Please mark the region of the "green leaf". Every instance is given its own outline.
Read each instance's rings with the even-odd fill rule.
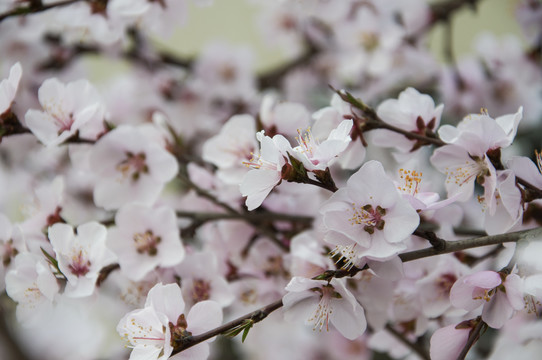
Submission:
[[[243,344],[248,334],[254,323],[251,319],[244,328],[244,329],[242,337]]]
[[[41,247],[40,248],[42,252],[45,256],[49,262],[52,266],[58,269],[58,261],[46,251]]]
[[[290,162],[296,173],[297,174],[302,177],[304,178],[307,177],[307,172],[302,162],[298,160],[294,157],[288,152],[287,152]]]
[[[237,336],[238,335],[242,332],[243,332],[242,338],[242,342],[244,342],[248,334],[248,333],[254,324],[254,320],[250,319],[245,319],[241,324],[234,328],[228,331],[223,334],[224,336],[233,337]]]
[[[48,261],[55,269],[56,270],[55,275],[59,275],[65,278],[65,276],[61,271],[59,268],[58,263],[58,261],[51,255],[41,247],[40,248],[41,250],[43,254],[44,254]]]

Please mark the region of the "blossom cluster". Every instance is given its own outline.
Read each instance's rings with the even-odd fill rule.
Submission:
[[[542,299],[542,144],[542,3],[534,1],[518,1],[516,19],[524,31],[524,40],[483,35],[475,41],[475,54],[443,66],[427,46],[428,33],[435,24],[449,21],[468,0],[430,6],[426,1],[253,1],[263,41],[285,50],[293,60],[268,73],[256,74],[251,50],[220,43],[210,44],[190,60],[163,51],[154,43],[184,24],[190,8],[188,0],[14,1],[0,3],[0,184],[0,284],[2,307],[15,348],[4,350],[42,359],[126,359],[139,360],[243,358],[252,359],[370,359],[374,352],[387,352],[390,358],[461,359],[468,353],[493,360],[510,358],[536,359],[542,346],[539,319]],[[85,57],[90,54],[128,63],[128,69],[101,83],[88,80]],[[488,327],[495,329],[493,349],[471,348]],[[197,6],[213,6],[213,1],[193,0]]]

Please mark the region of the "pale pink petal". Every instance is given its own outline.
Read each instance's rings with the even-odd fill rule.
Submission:
[[[467,342],[471,328],[461,329],[455,329],[456,325],[454,324],[442,328],[435,331],[430,340],[430,356],[432,360],[456,360]]]
[[[150,306],[154,308],[158,312],[165,314],[170,322],[176,324],[178,318],[184,311],[185,306],[181,291],[178,285],[173,283],[171,284],[162,285],[162,283],[158,283],[148,292],[145,307]]]
[[[338,300],[333,302],[333,311],[330,315],[330,321],[339,332],[345,337],[350,340],[356,339],[364,333],[367,325],[363,308],[356,302],[353,304],[344,300]]]
[[[223,315],[221,306],[216,301],[206,300],[196,303],[190,310],[186,319],[188,326],[187,330],[191,332],[195,335],[203,333],[219,326],[222,324]]]

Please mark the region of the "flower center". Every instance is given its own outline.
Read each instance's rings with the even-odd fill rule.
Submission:
[[[314,322],[313,330],[314,332],[317,328],[320,332],[325,324],[326,327],[326,331],[329,331],[329,317],[333,310],[331,302],[333,298],[339,299],[343,297],[334,290],[333,286],[329,285],[325,285],[320,288],[313,288],[312,290],[316,292],[320,293],[320,300],[315,311],[308,320],[308,322]]]
[[[137,252],[140,254],[146,253],[151,256],[155,256],[158,251],[157,246],[161,241],[161,237],[154,235],[152,231],[148,230],[143,233],[137,233],[133,235],[133,239],[135,243]]]
[[[121,172],[124,178],[131,176],[133,181],[137,181],[142,173],[149,173],[149,169],[146,163],[146,154],[144,153],[132,154],[134,153],[127,151],[125,160],[124,160],[117,165],[116,169]]]
[[[70,265],[69,266],[70,271],[75,275],[79,277],[87,274],[91,265],[91,262],[87,259],[85,258],[83,254],[83,250],[79,250],[77,254],[73,256],[72,257],[72,261]]]
[[[313,148],[319,145],[318,144],[317,142],[314,138],[311,131],[310,127],[307,129],[304,134],[298,129],[297,132],[299,136],[295,138],[299,145],[299,147],[300,151],[306,155],[309,160],[313,155]]]
[[[46,104],[43,106],[45,111],[52,118],[54,123],[58,128],[57,134],[60,135],[65,131],[69,131],[74,123],[73,113],[70,112],[67,116],[59,105],[55,103],[51,104]]]
[[[351,218],[348,219],[352,225],[362,225],[364,230],[370,234],[374,234],[375,228],[382,231],[385,225],[385,221],[383,218],[386,214],[386,210],[380,206],[377,206],[375,210],[372,205],[368,204],[361,207],[356,207],[356,205],[352,203],[352,210],[353,214]]]
[[[484,159],[476,156],[471,156],[469,155],[472,160],[465,161],[465,165],[460,165],[450,170],[449,168],[445,168],[445,174],[447,177],[446,183],[453,182],[458,185],[461,186],[468,182],[473,178],[476,177],[477,182],[481,185],[483,185],[486,176],[490,175],[489,169]]]
[[[457,278],[454,274],[448,273],[444,274],[442,274],[436,281],[436,286],[438,290],[442,297],[448,297],[452,286],[456,282]]]
[[[414,170],[406,170],[402,168],[399,170],[400,180],[404,182],[403,186],[399,186],[398,189],[403,193],[410,195],[416,195],[418,192],[418,187],[422,179],[422,173]]]
[[[192,292],[192,298],[195,303],[206,300],[208,300],[210,297],[211,286],[209,282],[203,279],[194,279],[193,281]]]
[[[379,45],[379,38],[377,34],[372,32],[362,32],[359,36],[360,43],[363,48],[368,52],[373,52]]]

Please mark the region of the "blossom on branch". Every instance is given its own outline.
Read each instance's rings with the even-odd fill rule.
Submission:
[[[283,298],[285,317],[288,321],[303,320],[308,324],[312,325],[314,330],[322,331],[322,329],[329,331],[329,326],[330,322],[345,338],[352,340],[357,338],[363,334],[366,328],[366,322],[364,310],[347,288],[342,280],[338,279],[333,279],[329,282],[321,280],[313,280],[300,277],[294,277],[286,287],[287,294]]]
[[[347,186],[338,190],[321,207],[320,211],[322,215],[326,233],[325,238],[327,242],[336,246],[334,252],[345,261],[345,267],[362,266],[367,258],[381,261],[390,259],[399,252],[406,249],[405,241],[419,225],[419,216],[409,203],[397,190],[392,180],[385,174],[382,164],[376,161],[368,161],[358,171],[349,178]]]
[[[186,338],[202,333],[219,325],[222,321],[222,310],[216,302],[208,300],[194,305],[187,313],[180,287],[176,284],[166,284],[158,283],[148,293],[144,308],[132,311],[124,316],[120,321],[117,327],[118,333],[127,341],[133,349],[130,356],[130,360],[164,360],[170,358],[174,348],[182,349],[181,345]],[[209,356],[209,347],[206,342],[182,351],[170,359],[203,360]]]
[[[109,230],[108,235],[107,245],[117,255],[121,270],[129,279],[136,281],[142,280],[147,274],[159,266],[166,267],[177,265],[183,260],[185,253],[180,237],[175,214],[172,209],[166,207],[152,208],[136,203],[130,203],[119,209],[115,217],[115,226]]]
[[[19,84],[22,74],[22,68],[19,62],[17,62],[11,67],[8,79],[3,79],[0,83],[0,117],[9,111],[16,95]]]
[[[241,195],[246,196],[246,205],[249,211],[259,207],[274,187],[281,183],[283,168],[288,162],[287,157],[287,152],[291,147],[287,139],[280,135],[275,135],[273,138],[266,136],[263,130],[255,134],[261,145],[259,156],[255,157],[251,160],[245,163],[251,169],[245,176],[240,186]]]
[[[75,235],[73,228],[69,225],[62,223],[57,223],[49,228],[48,235],[54,250],[57,256],[58,266],[67,280],[66,288],[64,293],[68,296],[73,297],[82,297],[89,296],[94,292],[95,286],[100,270],[104,267],[114,262],[116,258],[112,251],[106,247],[107,230],[104,226],[95,222],[91,222],[78,226]]]
[[[104,131],[105,108],[96,89],[86,80],[80,80],[66,84],[62,83],[56,77],[45,81],[39,89],[38,94],[39,101],[43,108],[43,111],[31,109],[27,111],[25,118],[26,124],[38,139],[46,146],[58,145],[77,134],[83,139],[94,140]]]
[[[128,202],[137,201],[150,205],[158,198],[165,184],[177,174],[179,166],[173,155],[166,151],[164,141],[152,127],[145,127],[119,126],[99,139],[93,148],[90,157],[91,170],[99,176],[93,192],[95,205],[110,209],[117,209]]]

